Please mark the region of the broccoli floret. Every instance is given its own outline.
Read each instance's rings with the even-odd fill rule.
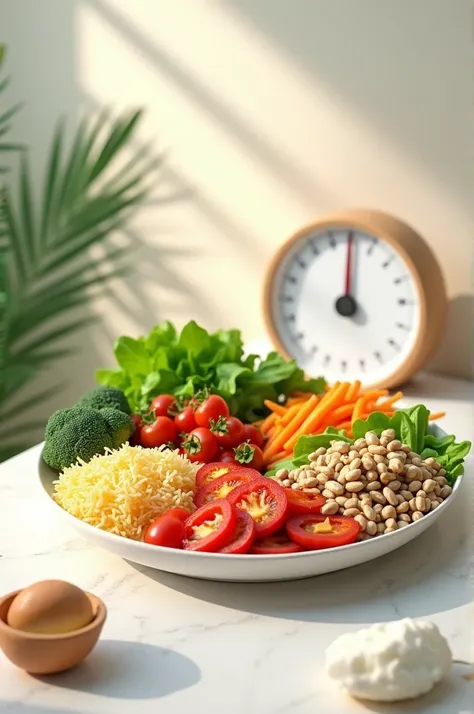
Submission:
[[[79,458],[87,462],[95,455],[104,453],[105,448],[117,448],[131,437],[134,431],[133,423],[128,415],[116,409],[109,408],[100,410],[85,406],[76,406],[69,409],[62,409],[54,413],[48,421],[45,432],[45,444],[43,452],[43,460],[52,468],[59,471],[72,465]]]
[[[76,406],[86,406],[98,409],[112,408],[130,415],[131,411],[130,406],[127,399],[121,390],[111,387],[97,387],[89,392],[80,399]]]

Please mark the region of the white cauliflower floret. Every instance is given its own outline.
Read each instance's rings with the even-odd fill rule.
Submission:
[[[452,667],[452,654],[447,642],[434,624],[423,620],[406,619],[376,625],[343,635],[334,641],[326,651],[326,672],[329,677],[339,682],[346,692],[357,698],[376,701],[397,701],[414,698],[429,692],[435,684],[449,675]]]

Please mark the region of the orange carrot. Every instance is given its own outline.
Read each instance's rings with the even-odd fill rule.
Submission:
[[[286,401],[286,406],[289,407],[306,402],[310,397],[312,393],[307,393],[305,396],[293,397],[288,398],[287,403]]]
[[[303,423],[308,415],[312,413],[313,410],[318,402],[318,396],[313,394],[308,401],[301,407],[290,422],[272,439],[271,443],[268,443],[264,451],[264,458],[267,463],[281,450],[285,443]]]
[[[446,412],[444,412],[440,411],[442,412],[437,412],[430,414],[429,419],[430,421],[439,419],[445,416],[446,414]]]
[[[321,400],[314,410],[310,413],[292,436],[288,440],[284,442],[284,448],[288,451],[294,447],[299,437],[304,434],[310,434],[315,432],[326,415],[333,409],[342,402],[350,385],[349,383],[342,383],[328,392]]]
[[[355,380],[350,386],[347,393],[346,399],[348,402],[354,400],[358,397],[361,386],[361,382],[359,380]]]
[[[280,405],[270,400],[264,400],[264,403],[267,408],[271,411],[281,416],[285,415],[286,411],[286,408],[282,405]]]
[[[398,391],[386,400],[375,405],[375,409],[382,411],[387,408],[389,408],[396,402],[403,397],[403,392]]]
[[[267,417],[265,418],[260,427],[262,433],[264,434],[268,434],[269,430],[273,427],[274,424],[276,419],[276,415],[273,413]]]
[[[361,418],[363,414],[365,405],[365,401],[366,401],[364,396],[358,398],[355,405],[352,416],[352,423]]]

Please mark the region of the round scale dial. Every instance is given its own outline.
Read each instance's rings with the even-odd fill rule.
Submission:
[[[286,355],[295,358],[308,375],[323,374],[328,381],[360,379],[364,385],[390,385],[421,366],[428,354],[426,342],[433,346],[433,340],[426,335],[430,287],[425,288],[424,269],[418,270],[417,262],[426,263],[425,247],[430,253],[429,268],[435,259],[421,238],[422,247],[402,230],[405,240],[397,234],[396,227],[412,230],[388,216],[396,225],[388,235],[385,231],[384,214],[370,213],[376,219],[382,217],[382,221],[362,221],[354,215],[319,222],[301,231],[283,246],[277,255],[267,278],[266,305],[267,323],[278,348]],[[439,268],[429,277],[441,285],[434,307],[439,313],[432,328],[438,337],[442,328],[446,298]]]

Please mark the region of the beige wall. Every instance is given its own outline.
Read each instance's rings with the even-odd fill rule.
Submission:
[[[104,300],[97,307],[105,316],[105,327],[89,332],[95,346],[63,364],[64,371],[75,374],[71,394],[90,382],[93,367],[111,361],[110,346],[114,337],[126,331],[135,335],[163,317],[182,323],[192,316],[209,327],[240,326],[249,340],[262,335],[261,288],[266,263],[282,240],[303,224],[328,211],[356,204],[388,210],[409,221],[428,239],[443,267],[452,301],[447,339],[434,364],[449,373],[467,375],[471,368],[468,334],[472,311],[471,270],[473,209],[472,186],[472,49],[470,0],[238,0],[231,2],[189,0],[0,0],[3,16],[0,33],[9,45],[10,68],[15,80],[15,94],[27,102],[15,131],[32,145],[39,168],[54,120],[62,110],[75,114],[79,106],[140,105],[147,109],[141,140],[152,139],[157,153],[165,148],[168,156],[155,197],[135,221],[134,231],[142,243],[134,279],[119,290],[122,306]]]

